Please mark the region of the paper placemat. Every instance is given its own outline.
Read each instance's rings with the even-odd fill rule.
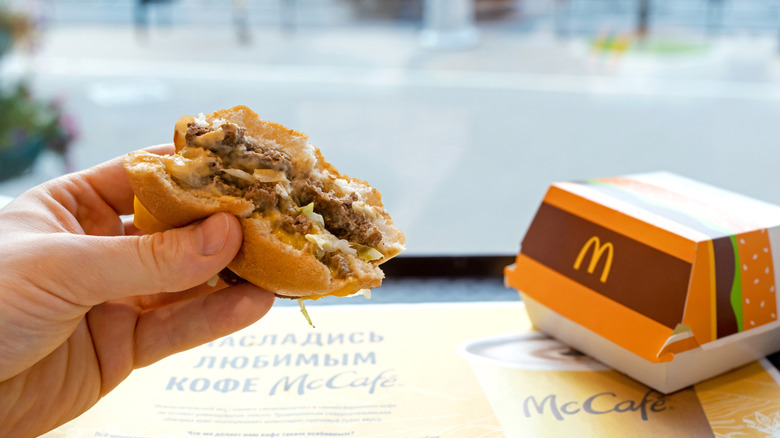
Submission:
[[[209,436],[258,437],[314,436],[407,437],[600,436],[776,436],[780,430],[780,391],[776,370],[767,361],[757,362],[696,386],[665,397],[531,329],[522,303],[479,303],[309,307],[316,329],[309,326],[297,310],[287,307],[274,308],[262,321],[238,333],[169,358],[136,372],[86,414],[43,436],[48,438],[79,436],[143,438]]]

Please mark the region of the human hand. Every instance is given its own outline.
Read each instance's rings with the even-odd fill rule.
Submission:
[[[127,377],[133,369],[149,365],[163,358],[236,331],[260,319],[272,306],[275,296],[248,283],[229,287],[222,283],[213,288],[205,284],[234,258],[242,242],[241,227],[236,217],[223,213],[215,214],[201,223],[145,236],[119,216],[132,214],[133,195],[119,158],[85,171],[61,177],[24,193],[0,211],[0,374],[0,436],[37,436],[80,415]],[[156,153],[171,153],[172,145],[149,148]]]

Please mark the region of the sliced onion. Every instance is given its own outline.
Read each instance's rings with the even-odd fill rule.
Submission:
[[[255,169],[252,176],[259,182],[278,182],[286,180],[286,176],[284,171],[272,169]]]
[[[226,168],[221,170],[224,172],[232,176],[252,183],[256,182],[254,177],[248,173],[240,169],[230,168]]]
[[[194,141],[195,145],[204,149],[214,145],[219,142],[223,141],[225,137],[225,134],[223,130],[219,129],[199,136],[194,136]]]
[[[290,194],[290,190],[283,184],[277,184],[275,187],[275,192],[283,198],[289,198]]]

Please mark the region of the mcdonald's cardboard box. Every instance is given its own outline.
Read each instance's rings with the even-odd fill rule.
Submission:
[[[651,173],[631,176],[551,184],[526,234],[514,264],[506,268],[506,283],[519,290],[534,326],[661,392],[670,393],[780,350],[780,301],[776,296],[780,258],[780,208],[669,173]]]

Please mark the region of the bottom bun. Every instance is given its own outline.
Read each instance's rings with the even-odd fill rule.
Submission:
[[[228,268],[242,278],[262,288],[274,292],[277,297],[288,298],[318,299],[327,296],[345,296],[354,294],[363,289],[372,289],[380,286],[384,275],[381,269],[356,257],[350,257],[349,261],[352,272],[349,277],[341,279],[333,277],[329,269],[308,251],[300,250],[280,240],[275,233],[270,221],[262,218],[240,218],[244,239],[241,249]]]

